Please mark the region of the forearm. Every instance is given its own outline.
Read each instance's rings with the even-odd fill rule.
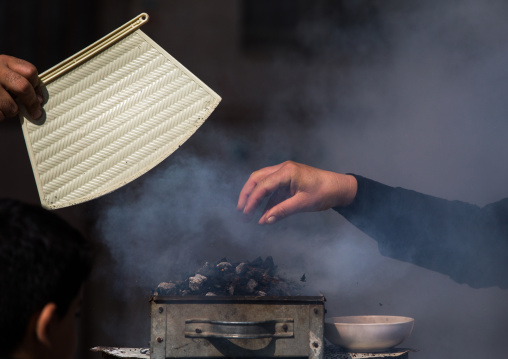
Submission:
[[[508,251],[506,224],[504,225],[504,215],[508,206],[501,202],[484,208],[458,201],[449,201],[401,188],[394,188],[356,175],[358,185],[355,199],[349,206],[342,208],[334,208],[353,224],[377,241],[381,254],[413,263],[448,275],[458,282],[466,282],[473,286],[488,286],[493,284],[487,279],[498,274],[499,266],[506,267]],[[506,279],[504,286],[508,286]]]

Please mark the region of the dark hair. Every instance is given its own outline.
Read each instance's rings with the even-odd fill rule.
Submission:
[[[82,285],[90,273],[92,264],[92,253],[90,245],[80,233],[56,214],[37,206],[25,204],[15,200],[0,199],[0,353],[9,355],[23,340],[30,317],[50,302],[56,303],[58,315],[62,316],[66,314],[71,302],[77,296]]]

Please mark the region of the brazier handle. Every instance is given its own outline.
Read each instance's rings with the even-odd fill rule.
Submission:
[[[289,338],[294,337],[294,319],[285,319],[278,319],[255,322],[238,322],[218,321],[206,319],[189,319],[185,321],[185,337],[190,338],[214,338],[237,339],[279,338]]]

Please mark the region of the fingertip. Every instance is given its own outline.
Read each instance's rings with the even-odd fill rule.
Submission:
[[[39,119],[42,115],[42,110],[39,108],[38,108],[32,112],[31,117],[34,119]]]
[[[245,205],[245,200],[243,198],[239,198],[238,202],[237,203],[236,209],[239,211],[244,211]]]
[[[269,215],[265,214],[259,219],[258,224],[263,225],[267,225],[276,223],[278,219],[277,218],[277,217],[273,215]]]
[[[272,224],[276,222],[277,220],[278,219],[274,216],[270,216],[267,220],[268,225],[269,224]]]
[[[253,214],[249,213],[247,213],[243,212],[242,215],[242,221],[245,222],[251,222],[251,221],[253,218]]]

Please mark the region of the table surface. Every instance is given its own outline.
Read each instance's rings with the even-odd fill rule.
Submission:
[[[389,351],[378,353],[356,353],[344,351],[344,350],[337,346],[331,345],[326,345],[324,352],[324,359],[359,359],[363,358],[378,359],[388,358],[407,359],[410,352],[414,352],[417,350],[406,348],[395,348]],[[104,358],[121,358],[144,359],[150,359],[150,352],[149,348],[130,348],[108,347],[95,347],[90,350],[96,352],[102,352]]]

